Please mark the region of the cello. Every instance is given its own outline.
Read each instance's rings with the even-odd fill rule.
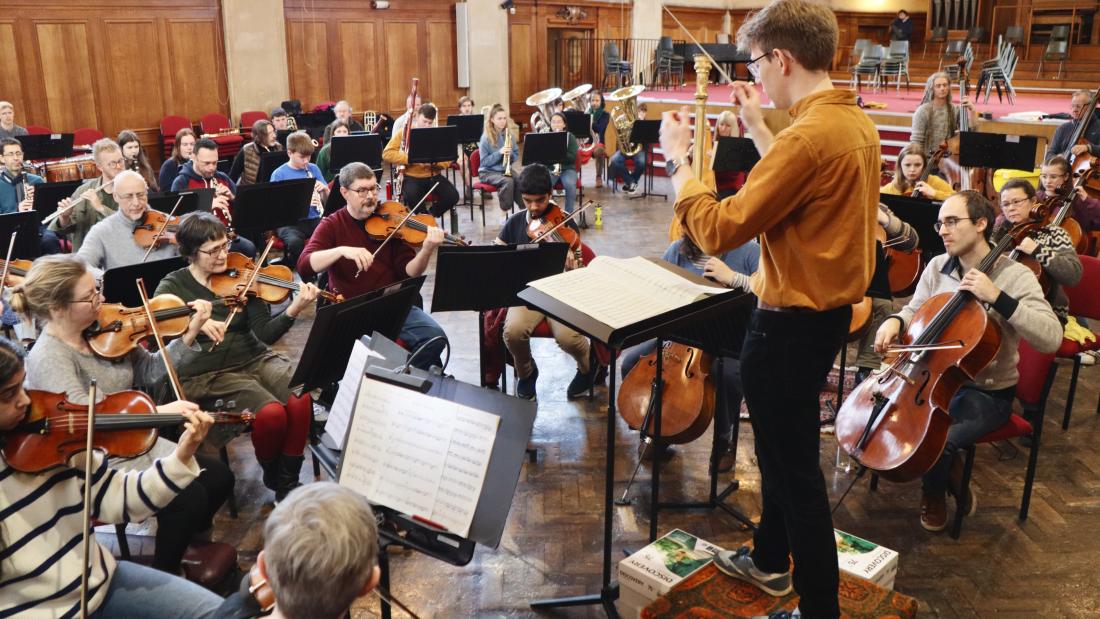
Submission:
[[[918,309],[899,344],[890,348],[898,355],[883,371],[873,374],[855,389],[838,411],[835,427],[838,443],[859,463],[891,481],[904,482],[915,480],[932,468],[943,452],[951,419],[948,411],[951,399],[965,383],[972,380],[994,359],[1001,344],[1001,331],[971,292],[958,291],[932,296]],[[1039,226],[1033,221],[1014,225],[976,267],[987,275],[1002,254]]]

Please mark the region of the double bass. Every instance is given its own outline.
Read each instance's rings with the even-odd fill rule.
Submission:
[[[1001,344],[1001,331],[971,292],[957,291],[932,296],[918,309],[899,344],[890,349],[898,354],[885,369],[870,376],[846,399],[837,414],[835,429],[838,443],[859,463],[891,481],[904,482],[915,480],[932,468],[943,452],[951,419],[949,412],[950,401],[964,384],[974,379],[995,357]],[[1033,221],[1014,225],[976,267],[987,275],[1002,254],[1039,226]]]
[[[1088,147],[1089,143],[1085,136],[1088,128],[1094,117],[1096,107],[1100,99],[1100,87],[1092,95],[1071,137],[1066,150],[1061,154],[1070,164],[1072,174],[1078,175],[1092,168],[1094,156],[1087,150],[1077,156],[1072,153],[1072,149],[1076,146],[1083,146]],[[1100,179],[1086,179],[1083,185],[1091,197],[1100,198]]]

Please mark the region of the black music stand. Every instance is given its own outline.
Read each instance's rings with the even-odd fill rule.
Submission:
[[[612,328],[536,289],[528,288],[517,295],[522,301],[579,332],[605,344],[611,351],[610,367],[615,368],[620,351],[625,347],[664,337],[691,326],[698,329],[708,322],[728,320],[740,314],[731,310],[744,305],[746,294],[733,291],[722,292],[668,312],[619,328]],[[538,601],[530,605],[534,609],[601,604],[609,617],[618,617],[614,602],[618,595],[618,584],[611,581],[612,549],[614,469],[616,418],[615,386],[616,374],[614,370],[609,373],[604,500],[603,575],[601,591],[597,594]],[[659,504],[659,466],[654,466],[651,484],[652,502],[655,507],[651,509],[650,540],[656,539],[657,521],[654,509]],[[661,266],[689,279],[695,279],[694,274],[674,266],[655,261]],[[660,406],[656,409],[653,434],[660,435]],[[663,355],[657,354],[657,377],[661,376]],[[662,381],[659,380],[655,398],[660,402]]]
[[[761,158],[752,139],[740,137],[718,137],[716,152],[711,168],[716,172],[749,172]]]
[[[290,129],[283,129],[281,130],[276,130],[276,139],[279,144],[282,145],[284,150],[285,150],[287,139],[290,134],[294,131]]]
[[[53,133],[51,134],[43,134],[27,135],[18,137],[24,153],[24,160],[37,160],[63,158],[71,156],[73,151],[74,133]]]
[[[377,332],[390,339],[396,340],[425,279],[421,277],[411,278],[348,300],[318,308],[298,364],[290,382],[291,388],[302,387],[303,391],[326,387],[342,377],[355,341],[367,333]]]
[[[484,114],[473,114],[469,115],[449,115],[445,124],[458,127],[458,143],[463,146],[479,144],[481,135],[484,130]],[[471,207],[471,219],[473,222],[473,178],[476,172],[469,169],[469,158],[463,155],[462,162],[464,181],[463,204]]]
[[[568,250],[565,243],[543,243],[522,245],[442,246],[437,249],[436,281],[431,306],[433,312],[456,311],[478,311],[479,352],[484,346],[484,320],[486,311],[521,304],[516,295],[526,287],[528,282],[562,272]],[[493,277],[484,279],[476,286],[469,286],[469,273],[492,273]],[[480,375],[483,383],[487,371],[479,354]],[[501,372],[501,392],[507,392],[506,373]]]
[[[659,136],[660,120],[635,120],[631,129],[630,142],[636,144],[642,144],[646,154],[645,161],[645,180],[642,193],[630,197],[633,198],[643,198],[649,196],[659,196],[667,201],[667,194],[657,194],[653,192],[653,185],[654,179],[652,161],[652,145],[659,143]]]
[[[138,289],[134,284],[136,280],[143,279],[148,290],[155,290],[161,280],[169,274],[187,266],[187,261],[181,257],[173,257],[109,269],[104,272],[102,278],[102,292],[107,303],[120,303],[127,307],[142,307],[141,297]]]
[[[1034,170],[1038,140],[1037,136],[1023,136],[965,131],[960,133],[959,164],[963,167],[975,167],[995,169]]]
[[[53,214],[57,209],[59,201],[65,198],[71,197],[73,193],[84,181],[66,181],[54,183],[45,183],[34,185],[33,209],[38,215],[40,221]]]
[[[408,151],[408,163],[434,164],[442,162],[453,161],[456,157],[458,145],[458,127],[445,125],[444,126],[423,128],[411,128],[410,133]]]
[[[211,188],[207,189],[191,189],[180,192],[150,192],[149,197],[149,208],[168,214],[175,206],[175,214],[178,216],[197,211],[211,212],[215,190]],[[175,203],[179,200],[178,207]]]
[[[264,183],[269,182],[272,174],[277,168],[289,161],[289,155],[285,150],[260,152],[260,164],[256,179],[257,183]]]
[[[326,172],[339,172],[345,165],[355,162],[363,163],[372,169],[380,179],[382,168],[382,153],[383,147],[380,134],[362,133],[356,133],[346,136],[335,136],[331,139],[329,168]]]
[[[522,166],[540,163],[549,167],[561,162],[565,158],[568,146],[567,132],[549,132],[547,133],[527,133],[524,137],[522,159]]]
[[[234,203],[233,214],[235,226],[242,235],[250,237],[250,232],[258,232],[294,225],[308,217],[313,190],[317,180],[307,178],[278,182],[265,182],[240,186]]]
[[[41,255],[40,231],[40,223],[38,214],[33,211],[23,211],[0,215],[0,242],[4,243],[0,250],[6,255],[8,241],[13,233],[17,233],[12,253],[12,258],[33,260]]]
[[[369,337],[363,336],[362,341],[383,359],[371,359],[363,374],[372,380],[415,389],[430,396],[454,402],[499,416],[500,422],[482,489],[468,536],[464,537],[442,531],[384,506],[374,505],[374,511],[393,527],[379,527],[380,542],[379,565],[381,572],[380,586],[391,591],[388,552],[390,546],[402,546],[455,566],[465,566],[472,559],[477,542],[493,548],[499,547],[517,485],[525,448],[532,432],[536,411],[536,403],[521,400],[414,368],[409,368],[408,374],[395,374],[391,369],[406,365],[408,354],[383,335],[376,333]],[[343,455],[322,445],[311,445],[311,452],[332,478],[338,479]],[[388,603],[382,602],[381,610],[382,619],[391,619],[391,610]],[[397,379],[400,375],[416,381],[416,386],[410,386],[409,381]],[[355,387],[357,401],[363,384],[361,380]],[[399,535],[397,531],[407,531],[405,536]],[[352,419],[348,426],[349,435],[351,430]]]
[[[563,114],[565,118],[567,131],[572,134],[580,141],[592,138],[592,116],[582,111],[572,110],[565,110]]]
[[[919,238],[919,246],[926,262],[936,256],[946,252],[942,239],[936,231],[934,225],[938,218],[938,211],[943,202],[907,196],[880,194],[880,201],[884,204],[896,215],[915,229]]]

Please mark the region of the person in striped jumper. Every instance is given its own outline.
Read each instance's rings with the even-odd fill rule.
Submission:
[[[40,473],[23,473],[13,468],[6,459],[0,458],[0,619],[11,617],[74,617],[79,615],[82,573],[83,457],[80,453],[63,466]],[[119,561],[92,539],[90,551],[88,594],[90,617],[213,618],[222,598],[209,591],[177,576],[126,561]],[[200,469],[193,455],[214,421],[206,412],[183,412],[186,427],[173,454],[156,460],[147,470],[124,472],[112,468],[100,454],[93,457],[91,516],[102,523],[119,523],[143,520],[171,501],[174,496],[198,477]],[[23,349],[0,337],[0,442],[18,428],[28,414],[30,399],[24,388]]]

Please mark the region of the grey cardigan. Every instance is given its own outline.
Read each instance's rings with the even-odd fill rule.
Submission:
[[[101,278],[104,270],[140,263],[146,251],[135,242],[133,234],[136,224],[120,210],[92,226],[77,254],[89,267],[96,279]],[[148,261],[156,260],[178,256],[175,246],[165,244],[151,252]]]

